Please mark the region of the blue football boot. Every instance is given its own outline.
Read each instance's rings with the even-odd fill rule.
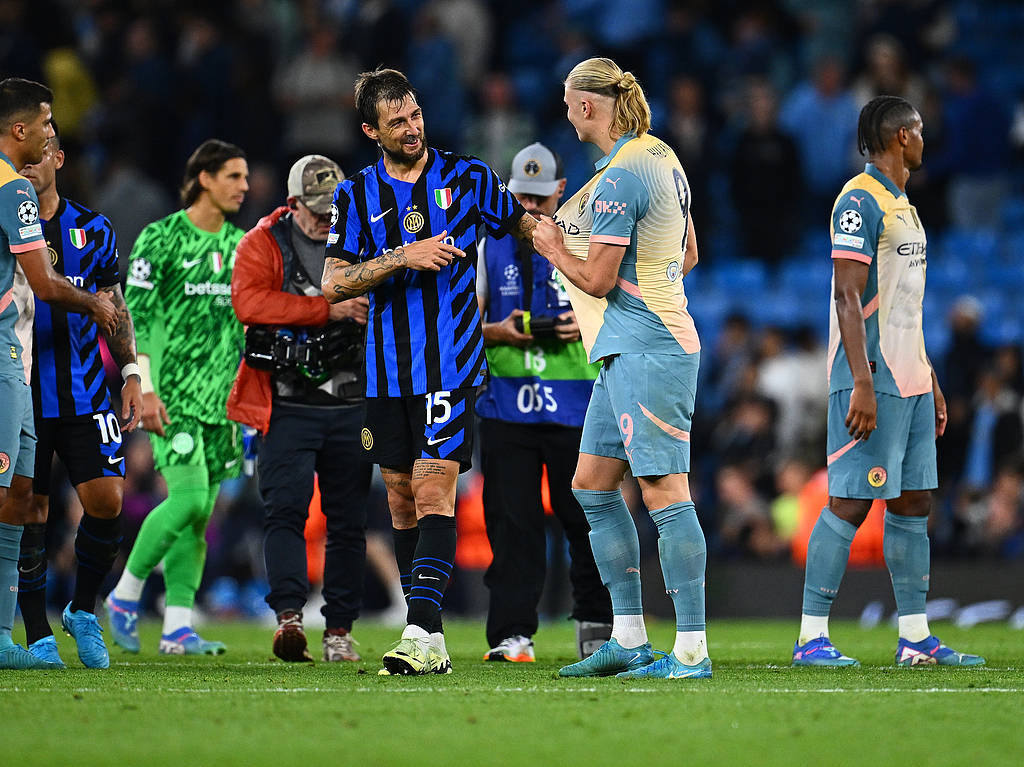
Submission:
[[[227,649],[223,642],[204,640],[191,627],[183,627],[172,633],[162,635],[159,646],[159,653],[171,655],[222,655]]]
[[[138,653],[140,649],[140,641],[137,627],[138,617],[138,602],[116,599],[111,591],[104,603],[107,612],[110,630],[114,643],[128,653]]]
[[[109,655],[102,637],[103,630],[94,614],[83,611],[72,611],[70,602],[64,610],[61,617],[63,630],[76,640],[78,655],[82,663],[88,668],[105,669],[109,667]]]
[[[794,647],[792,665],[797,666],[850,667],[861,666],[858,660],[844,655],[835,648],[828,637],[820,636],[802,645],[796,643]]]
[[[60,670],[65,668],[63,662],[59,665],[38,657],[18,644],[13,644],[0,650],[0,669],[19,670]]]
[[[712,678],[712,665],[710,659],[706,658],[694,665],[687,665],[678,660],[672,652],[649,664],[633,670],[621,672],[616,675],[618,678],[635,679],[641,678],[650,679]]]
[[[561,668],[558,673],[562,677],[590,677],[609,676],[625,671],[630,671],[650,664],[663,653],[653,650],[649,642],[632,649],[623,648],[616,639],[612,638],[600,646],[593,654],[578,662]]]
[[[58,647],[54,636],[51,634],[32,643],[28,646],[28,650],[31,654],[40,659],[49,662],[62,669],[66,667],[59,654]]]
[[[936,665],[953,666],[981,666],[987,662],[983,657],[959,652],[945,646],[936,636],[932,635],[919,642],[911,642],[900,637],[895,657],[895,663],[900,666]]]

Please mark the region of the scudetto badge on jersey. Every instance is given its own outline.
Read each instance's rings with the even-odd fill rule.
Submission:
[[[451,188],[447,188],[435,189],[434,192],[434,198],[437,205],[443,210],[449,209],[453,201],[453,197]]]
[[[86,231],[80,228],[68,229],[69,240],[74,247],[79,250],[85,247],[87,243]]]

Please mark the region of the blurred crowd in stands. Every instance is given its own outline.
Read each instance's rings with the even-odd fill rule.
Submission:
[[[829,281],[828,216],[837,190],[863,165],[854,145],[859,108],[878,93],[902,95],[917,106],[925,123],[925,164],[907,187],[928,232],[930,262],[925,335],[948,402],[951,422],[939,446],[940,485],[931,531],[936,556],[1024,558],[1024,456],[1022,452],[1024,232],[1024,6],[1017,2],[921,0],[693,0],[498,2],[494,0],[261,0],[0,0],[0,73],[40,79],[55,91],[54,111],[68,156],[61,183],[67,195],[106,213],[118,231],[122,260],[143,226],[175,209],[178,174],[187,155],[205,138],[216,137],[242,145],[249,157],[251,190],[235,223],[247,229],[282,201],[283,173],[301,154],[326,153],[350,173],[375,160],[377,149],[361,135],[351,87],[357,72],[383,64],[407,71],[427,114],[428,144],[481,157],[506,173],[515,150],[538,139],[564,157],[570,193],[588,179],[595,156],[565,122],[560,82],[572,65],[590,55],[608,55],[637,75],[653,106],[653,132],[675,148],[689,176],[702,263],[687,279],[687,293],[704,345],[693,437],[693,486],[712,557],[799,561],[801,517],[820,510],[826,400],[825,351]],[[246,603],[244,583],[260,591],[262,510],[252,481],[229,483],[215,510],[206,578],[208,602],[235,583],[233,610]],[[136,526],[161,495],[145,436],[131,435],[127,452],[126,518]],[[51,519],[75,515],[73,492],[52,500]],[[388,525],[383,495],[378,493],[374,525]],[[70,537],[61,554],[71,567]]]

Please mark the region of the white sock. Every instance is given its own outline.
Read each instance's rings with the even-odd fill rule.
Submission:
[[[434,632],[429,635],[431,646],[434,649],[442,655],[447,654],[445,642],[444,634],[440,632]]]
[[[426,639],[430,637],[429,632],[419,626],[411,624],[408,624],[403,631],[401,638],[404,639]]]
[[[169,635],[181,628],[191,627],[192,623],[192,608],[177,606],[167,606],[165,609],[163,625],[163,635]]]
[[[687,665],[695,665],[708,657],[706,635],[706,631],[677,631],[673,653],[679,661]]]
[[[613,615],[612,637],[624,648],[629,649],[642,645],[648,641],[643,615]]]
[[[123,572],[113,592],[115,599],[126,601],[139,602],[145,583],[145,579],[138,578],[130,573],[126,568]]]
[[[801,646],[814,639],[828,636],[829,628],[828,624],[829,620],[828,616],[813,616],[802,613],[800,631],[798,642]]]
[[[926,614],[921,614],[907,615],[898,617],[898,627],[899,637],[907,640],[911,642],[919,642],[930,636],[930,632]]]

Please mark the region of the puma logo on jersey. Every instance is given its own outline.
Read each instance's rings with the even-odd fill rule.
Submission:
[[[16,189],[16,194],[22,194],[26,196],[27,197],[31,197],[31,196],[27,190],[18,188],[20,189]]]
[[[858,198],[851,194],[850,200],[854,202],[860,207],[862,202],[865,198],[864,197]]]
[[[617,192],[617,185],[618,179],[619,181],[621,177],[614,180],[608,177],[605,177],[605,181],[611,184],[616,190]]]

